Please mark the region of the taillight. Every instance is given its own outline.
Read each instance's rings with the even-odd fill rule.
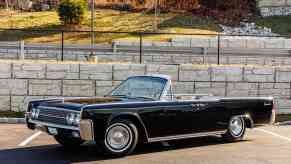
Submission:
[[[275,100],[273,98],[273,104],[271,105],[273,105],[271,114],[270,123],[270,124],[274,124],[276,121],[276,110],[275,106],[276,106]]]

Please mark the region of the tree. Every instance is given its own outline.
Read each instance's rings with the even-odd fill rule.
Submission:
[[[58,14],[62,23],[66,25],[72,25],[81,24],[84,19],[85,19],[85,15],[87,10],[87,2],[84,0],[62,0],[58,8]]]

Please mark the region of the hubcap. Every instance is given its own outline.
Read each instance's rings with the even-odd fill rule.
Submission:
[[[238,117],[237,118],[233,118],[230,122],[230,128],[229,126],[231,133],[232,133],[236,136],[239,136],[241,133],[243,129],[243,124],[242,120]]]
[[[129,144],[131,136],[130,135],[129,129],[126,128],[122,126],[113,126],[108,132],[106,140],[107,140],[109,146],[114,149],[119,150],[124,148]]]

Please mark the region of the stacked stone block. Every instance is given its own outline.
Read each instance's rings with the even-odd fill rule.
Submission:
[[[34,64],[6,63],[0,65],[0,110],[22,111],[25,110],[28,100],[59,97],[85,97],[102,96],[109,93],[115,87],[128,77],[134,75],[157,74],[162,74],[171,75],[173,82],[173,89],[175,93],[202,94],[212,94],[216,96],[236,97],[275,96],[280,111],[285,112],[291,112],[291,67],[276,67],[242,66],[219,66],[177,65],[131,64]]]

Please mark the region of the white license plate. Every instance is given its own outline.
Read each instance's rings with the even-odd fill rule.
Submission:
[[[58,133],[58,132],[57,128],[48,127],[48,130],[49,134],[53,135],[57,135]]]

